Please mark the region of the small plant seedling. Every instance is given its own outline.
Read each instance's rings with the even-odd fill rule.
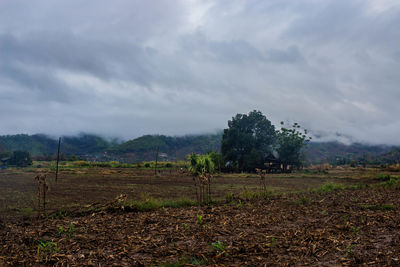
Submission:
[[[75,224],[74,226],[73,222],[70,222],[68,230],[68,234],[67,232],[69,238],[72,238],[70,237],[74,234],[75,230]]]
[[[215,242],[211,243],[212,248],[217,251],[218,256],[219,255],[226,254],[228,257],[228,254],[226,252],[226,245],[225,245],[220,241]]]
[[[273,237],[271,239],[271,247],[275,247],[276,245],[276,239],[277,238]]]
[[[353,255],[353,249],[354,249],[356,245],[351,244],[353,245],[349,245],[346,247],[346,251],[345,256],[347,257]]]
[[[65,232],[65,230],[63,226],[59,226],[58,229],[58,235],[62,236]]]
[[[38,260],[41,262],[43,261],[43,257],[44,257],[57,251],[57,244],[54,242],[42,240],[38,240],[37,253]]]
[[[203,223],[203,216],[201,215],[196,215],[197,219],[197,223],[200,225],[204,224]]]
[[[75,225],[74,226],[73,222],[70,222],[68,229],[65,229],[63,226],[59,226],[58,229],[58,233],[60,236],[64,234],[65,234],[69,237],[67,238],[71,238],[76,230]]]
[[[187,232],[188,228],[188,224],[186,222],[184,225],[184,228]]]
[[[242,201],[239,199],[238,202],[237,207],[242,207],[243,205]]]
[[[359,227],[351,226],[351,228],[353,231],[353,233],[357,235],[358,233],[359,235],[359,231],[362,229]]]

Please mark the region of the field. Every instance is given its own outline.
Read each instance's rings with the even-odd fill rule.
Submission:
[[[0,173],[0,264],[21,265],[74,265],[109,266],[114,264],[119,266],[140,265],[148,266],[239,265],[318,265],[322,266],[345,265],[400,265],[400,214],[400,192],[396,174],[376,169],[349,168],[332,169],[324,172],[310,171],[288,174],[269,174],[266,179],[268,192],[261,192],[260,179],[256,174],[222,174],[214,176],[211,194],[214,204],[200,206],[195,204],[196,194],[191,175],[175,169],[163,169],[155,175],[154,169],[138,168],[103,168],[99,167],[61,168],[59,179],[55,184],[53,168],[42,166],[42,168],[8,169]],[[46,216],[36,219],[37,206],[36,201],[37,185],[34,178],[38,173],[46,173],[50,184],[47,200]],[[115,200],[120,194],[127,195],[123,199]]]

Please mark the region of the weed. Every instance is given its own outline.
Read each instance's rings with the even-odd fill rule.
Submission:
[[[234,198],[234,195],[230,192],[228,192],[225,196],[225,198],[226,202],[230,203],[233,202]]]
[[[360,227],[351,226],[351,228],[354,234],[357,235],[358,235],[361,229]]]
[[[43,240],[38,240],[37,251],[37,257],[40,262],[44,261],[43,260],[43,258],[45,258],[49,255],[57,251],[58,250],[57,246],[58,245],[54,242]]]
[[[58,234],[61,236],[65,234],[69,238],[71,238],[75,232],[76,231],[75,224],[74,226],[73,222],[70,222],[68,229],[66,229],[62,226],[59,226],[58,229]]]
[[[391,176],[388,174],[382,173],[378,173],[376,176],[377,179],[379,180],[386,181],[390,180]]]
[[[275,247],[276,245],[276,238],[275,237],[271,237],[271,243],[270,241],[271,247]]]
[[[188,228],[188,224],[186,222],[184,225],[184,228],[187,232]]]
[[[201,225],[203,224],[203,216],[201,215],[196,215],[197,221],[198,224]]]
[[[27,207],[25,208],[21,208],[20,211],[24,214],[22,215],[28,216],[32,214],[33,213],[33,209],[31,207]]]
[[[224,254],[228,256],[230,255],[227,253],[226,252],[226,247],[228,247],[221,242],[222,241],[219,241],[211,243],[212,248],[216,251],[217,251],[217,255],[221,255]]]
[[[68,216],[68,213],[69,212],[60,210],[58,211],[54,214],[52,216],[53,218],[58,219],[63,219],[63,218]]]
[[[296,204],[299,205],[304,205],[309,203],[309,199],[305,197],[301,197],[297,202],[296,200]]]
[[[239,199],[238,202],[237,207],[242,207],[243,205],[242,201]]]
[[[313,190],[317,192],[328,193],[338,190],[342,190],[345,189],[345,185],[336,183],[330,182],[325,184],[318,190]]]
[[[352,255],[353,255],[353,249],[357,246],[353,244],[350,244],[352,245],[349,245],[346,247],[346,251],[345,256],[348,257]]]

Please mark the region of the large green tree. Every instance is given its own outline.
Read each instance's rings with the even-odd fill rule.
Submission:
[[[286,171],[288,165],[296,166],[300,166],[302,162],[302,150],[311,139],[312,138],[307,136],[307,130],[303,130],[298,123],[294,123],[289,129],[284,126],[284,122],[281,122],[281,129],[276,132],[277,139],[277,143],[276,150],[278,154],[278,158],[283,166],[283,171]]]
[[[230,120],[228,122],[228,128],[224,130],[221,147],[221,152],[227,165],[238,171],[253,171],[257,168],[263,168],[265,163],[271,155],[276,135],[275,128],[267,118],[259,111],[253,110],[248,115],[244,114],[238,114]]]

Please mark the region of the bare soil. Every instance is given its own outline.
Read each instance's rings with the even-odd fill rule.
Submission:
[[[113,266],[135,266],[164,265],[168,262],[176,264],[171,266],[207,265],[234,266],[244,265],[253,266],[326,266],[345,265],[400,266],[400,190],[377,187],[326,193],[311,193],[282,195],[273,198],[248,201],[235,201],[229,204],[205,207],[169,208],[148,212],[125,212],[120,210],[96,212],[82,216],[74,216],[41,220],[27,219],[1,223],[0,258],[4,264],[17,265],[32,265]],[[56,247],[54,250],[38,249],[38,240],[54,243]],[[75,228],[70,235],[59,230],[62,225],[66,230],[72,222]],[[219,241],[222,247],[218,249],[214,243]],[[201,224],[197,216],[202,216]]]

